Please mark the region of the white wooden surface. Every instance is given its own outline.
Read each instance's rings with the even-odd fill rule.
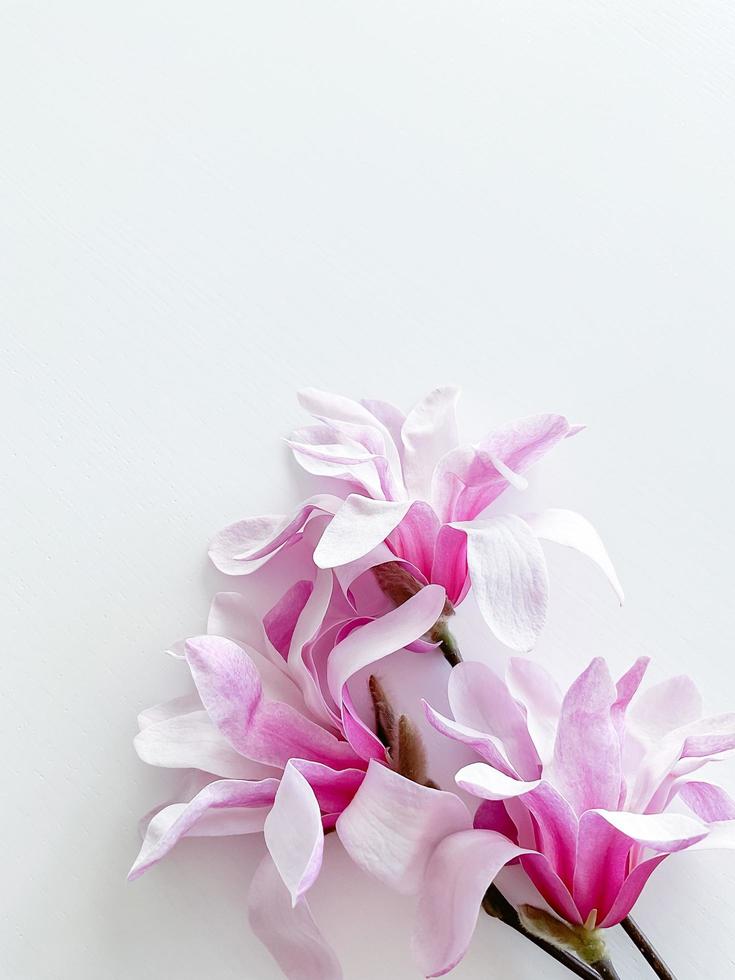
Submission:
[[[124,878],[138,846],[136,820],[171,783],[136,760],[131,745],[137,709],[180,691],[182,676],[160,652],[174,638],[200,630],[217,577],[206,565],[205,545],[220,525],[247,514],[289,507],[299,493],[280,438],[302,420],[292,395],[304,383],[408,404],[437,382],[463,384],[462,418],[470,438],[494,421],[538,410],[562,410],[591,428],[534,471],[532,501],[578,508],[595,521],[608,543],[628,594],[622,612],[584,562],[553,552],[553,612],[537,654],[567,679],[599,652],[621,667],[641,652],[656,655],[659,675],[694,669],[713,711],[734,707],[733,340],[735,11],[726,0],[601,0],[338,3],[140,0],[116,4],[1,1],[0,6],[0,264],[2,340],[2,720],[5,767],[0,975],[9,980],[273,980],[276,968],[249,934],[242,908],[259,841],[187,841],[159,869],[132,886]],[[735,906],[735,854],[675,857],[656,872],[637,914],[683,980],[735,977],[730,930]],[[344,960],[346,980],[415,977],[406,943],[411,905],[356,874],[332,838],[314,909]],[[498,924],[482,921],[457,980],[566,976]],[[612,941],[624,980],[649,977],[622,936]]]

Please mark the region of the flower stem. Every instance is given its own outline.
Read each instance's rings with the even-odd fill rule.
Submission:
[[[606,980],[620,980],[615,972],[604,974],[597,969],[598,963],[593,967],[589,966],[572,954],[548,941],[532,933],[524,927],[516,910],[495,885],[491,885],[487,890],[482,902],[483,909],[490,915],[498,919],[517,931],[547,953],[558,962],[566,967],[574,974],[584,980],[597,980],[602,977]]]
[[[641,953],[656,975],[661,980],[676,980],[674,975],[664,962],[656,950],[645,935],[630,916],[621,921],[621,926]]]
[[[462,657],[457,643],[448,626],[444,625],[443,629],[436,635],[440,642],[440,648],[445,658],[452,668],[462,661]]]

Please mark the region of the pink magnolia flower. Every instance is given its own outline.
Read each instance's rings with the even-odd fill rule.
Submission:
[[[471,830],[462,829],[442,840],[427,863],[419,904],[415,949],[426,976],[438,976],[450,971],[467,951],[485,889],[504,865],[516,857],[555,913],[572,925],[605,928],[620,922],[630,911],[650,875],[668,855],[685,849],[735,846],[735,803],[722,788],[701,778],[699,771],[706,763],[735,749],[735,714],[703,718],[701,698],[689,677],[676,677],[637,694],[649,660],[641,658],[615,684],[603,659],[593,661],[563,696],[554,681],[542,668],[524,659],[511,659],[505,682],[484,664],[468,662],[456,666],[449,678],[450,719],[426,705],[428,722],[442,734],[473,749],[481,759],[457,772],[456,783],[481,801]],[[362,813],[384,805],[367,781],[339,820],[350,823],[352,810]],[[687,805],[690,815],[670,811],[675,800]]]
[[[262,620],[253,614],[239,593],[219,593],[212,603],[207,634],[192,639],[172,651],[188,664],[196,692],[141,713],[135,745],[141,759],[153,765],[197,771],[195,796],[160,808],[148,822],[142,847],[128,877],[135,879],[164,857],[182,837],[263,832],[269,852],[256,872],[250,891],[250,920],[254,931],[268,947],[287,976],[304,980],[339,980],[340,966],[311,916],[305,896],[318,875],[322,861],[324,837],[353,798],[371,762],[388,772],[385,746],[357,713],[347,683],[361,669],[401,648],[424,651],[428,644],[418,639],[435,623],[445,603],[444,590],[432,585],[380,618],[357,617],[341,595],[334,572],[315,569],[313,578],[297,581]],[[447,823],[436,819],[431,826],[433,844],[446,832]],[[436,794],[442,799],[460,802],[451,794]]]
[[[225,529],[213,542],[210,554],[216,566],[230,575],[249,574],[300,539],[306,525],[317,519],[324,526],[313,556],[318,567],[338,569],[346,585],[367,569],[389,561],[399,561],[421,586],[431,583],[442,585],[452,606],[462,602],[472,584],[481,612],[497,638],[516,651],[532,648],[545,620],[548,596],[547,567],[538,539],[550,540],[580,550],[602,569],[622,602],[622,591],[600,537],[586,519],[568,510],[552,509],[536,514],[482,514],[510,486],[525,488],[524,472],[563,439],[580,431],[560,415],[538,415],[516,421],[491,432],[476,445],[459,445],[455,413],[458,389],[446,386],[433,391],[405,416],[397,408],[379,401],[359,401],[310,389],[300,392],[300,402],[319,422],[296,432],[288,443],[302,468],[340,490],[305,499],[292,517],[270,516],[247,519]]]

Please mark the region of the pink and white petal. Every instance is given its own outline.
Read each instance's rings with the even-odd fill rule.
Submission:
[[[338,643],[330,654],[327,671],[328,687],[337,705],[341,705],[343,688],[351,676],[364,667],[406,646],[422,636],[432,628],[442,613],[445,601],[445,592],[440,586],[430,585],[422,589],[404,603],[383,616],[356,629]]]
[[[138,726],[141,731],[148,727],[181,715],[185,715],[202,708],[201,700],[196,692],[187,694],[153,706],[140,712],[137,717]]]
[[[232,524],[216,535],[210,547],[209,555],[214,565],[222,572],[233,575],[249,574],[261,566],[275,553],[295,538],[314,513],[333,514],[341,504],[341,499],[329,494],[321,494],[305,500],[292,518],[279,515],[268,515],[246,519]]]
[[[625,674],[623,674],[616,684],[616,700],[612,707],[613,719],[620,735],[622,735],[625,716],[630,703],[638,691],[650,663],[650,657],[643,656],[638,658]]]
[[[339,509],[325,530],[314,553],[314,563],[321,568],[332,568],[346,564],[361,558],[384,541],[403,519],[411,506],[411,501],[394,501],[376,500],[357,494],[350,494]]]
[[[343,690],[342,717],[342,725],[345,737],[357,755],[366,762],[373,758],[381,762],[386,762],[386,749],[375,733],[362,721],[354,705],[349,690],[346,686]]]
[[[231,780],[219,780],[208,784],[187,804],[174,804],[160,811],[153,818],[148,826],[141,850],[128,876],[129,880],[137,878],[168,853],[182,837],[191,834],[198,823],[209,811],[230,808],[243,808],[261,811],[273,803],[279,783],[277,779],[267,779],[259,781]],[[256,812],[253,831],[263,829],[260,814]],[[228,833],[251,832],[240,830],[229,830]]]
[[[150,765],[169,768],[195,768],[222,777],[233,779],[260,779],[273,774],[271,768],[245,758],[233,748],[212,722],[204,708],[187,714],[175,716],[145,727],[134,739],[134,747],[140,759]]]
[[[565,882],[553,867],[552,863],[546,855],[534,851],[521,857],[520,862],[524,870],[543,898],[560,917],[571,924],[581,925],[584,921]]]
[[[222,592],[215,594],[209,610],[206,633],[223,636],[236,642],[259,649],[263,647],[263,629],[262,618],[254,609],[249,600],[239,592]],[[185,660],[185,641],[182,652]]]
[[[550,782],[542,780],[536,788],[522,796],[522,802],[533,817],[534,832],[536,847],[547,859],[551,868],[565,884],[571,886],[576,856],[578,825],[577,817],[569,803]]]
[[[487,665],[479,662],[465,661],[456,666],[451,672],[448,684],[448,699],[455,719],[466,727],[487,733],[499,740],[510,763],[522,779],[531,780],[538,778],[540,767],[540,759],[530,735],[525,715],[503,680]]]
[[[617,692],[604,659],[598,657],[593,660],[585,671],[572,684],[563,700],[554,749],[551,779],[578,815],[593,808],[614,809],[619,803],[622,781],[620,744],[610,711],[617,698]]]
[[[305,775],[290,761],[286,766],[270,812],[265,820],[264,829],[265,842],[284,883],[290,892],[293,907],[315,881],[321,868],[324,840],[320,807],[313,790]]]
[[[591,523],[581,515],[575,512],[563,509],[550,508],[539,513],[523,515],[526,521],[538,537],[576,550],[594,562],[607,578],[621,604],[624,600],[624,594],[615,570],[600,536]]]
[[[368,410],[388,432],[391,440],[395,445],[402,460],[402,453],[401,430],[405,420],[405,414],[395,406],[385,401],[370,399],[361,399],[360,404]]]
[[[723,788],[715,784],[702,781],[683,779],[676,788],[676,792],[697,817],[707,823],[730,820],[735,820],[735,802]]]
[[[523,658],[511,657],[506,668],[506,682],[513,697],[525,706],[528,731],[542,764],[550,762],[552,757],[557,725],[563,699],[563,695],[554,678],[541,665]]]
[[[668,679],[641,692],[630,706],[626,718],[626,727],[644,743],[655,745],[664,737],[681,726],[691,722],[695,722],[702,717],[702,700],[699,692],[690,677],[685,674]]]
[[[532,649],[545,622],[548,602],[548,577],[545,559],[536,536],[522,519],[514,515],[504,515],[487,520],[451,525],[465,531],[467,538],[467,556],[470,578],[480,611],[495,636],[503,643],[512,649],[524,652]]]
[[[283,768],[291,757],[305,757],[339,768],[350,768],[357,758],[349,745],[312,721],[290,704],[264,699],[260,677],[253,661],[244,650],[230,641],[219,637],[203,636],[187,641],[187,658],[201,698],[212,720],[235,749],[250,759]]]
[[[540,780],[530,781],[525,781],[513,778],[484,763],[473,763],[456,772],[455,780],[458,786],[467,792],[483,799],[497,801],[510,799],[527,794],[537,788],[540,784]]]
[[[473,820],[473,829],[491,830],[501,834],[518,845],[518,828],[506,809],[504,801],[499,801],[484,799],[476,811]]]
[[[440,459],[458,445],[456,415],[456,404],[460,389],[450,386],[443,386],[436,389],[423,398],[408,414],[402,427],[401,434],[403,449],[403,466],[404,480],[409,496],[424,500],[430,500],[433,473]]]
[[[438,842],[447,835],[471,827],[471,817],[465,804],[454,794],[422,786],[407,779],[375,761],[371,761],[365,778],[352,801],[336,823],[337,832],[348,853],[359,867],[400,892],[411,893],[419,887],[428,860]]]
[[[484,830],[467,830],[449,835],[440,842],[428,863],[420,893],[412,945],[422,974],[427,977],[443,976],[455,967],[466,953],[474,931],[485,891],[505,865],[527,852],[498,833]]]
[[[725,714],[703,719],[684,728],[681,732],[686,735],[681,754],[682,759],[711,757],[732,751],[735,747],[735,714]]]
[[[248,919],[253,932],[267,948],[288,980],[342,980],[343,974],[336,956],[314,921],[306,899],[301,899],[294,907],[289,893],[271,857],[268,853],[257,868],[250,885],[248,904]]]
[[[425,715],[430,725],[441,734],[473,749],[490,765],[501,772],[512,778],[517,778],[515,771],[496,744],[495,740],[489,735],[467,727],[439,713],[426,702],[422,700]]]

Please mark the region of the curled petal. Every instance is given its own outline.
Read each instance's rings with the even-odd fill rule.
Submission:
[[[283,881],[290,893],[294,907],[314,882],[321,868],[324,840],[320,808],[313,791],[306,778],[293,763],[289,762],[285,769],[270,812],[265,820],[264,833],[266,844]]]
[[[483,763],[473,763],[460,770],[456,775],[455,780],[460,787],[471,794],[487,800],[500,801],[524,795],[536,789],[540,784],[540,780],[531,781],[527,782],[513,778]]]
[[[439,843],[427,865],[425,877],[420,892],[413,946],[418,963],[426,977],[439,977],[453,969],[463,957],[469,945],[478,917],[484,893],[502,868],[510,861],[528,852],[496,832],[484,830],[468,830],[449,835]]]
[[[331,568],[344,565],[363,557],[384,541],[404,518],[411,505],[411,501],[394,501],[376,500],[356,494],[351,494],[345,500],[325,530],[314,553],[314,563],[321,568]]]

